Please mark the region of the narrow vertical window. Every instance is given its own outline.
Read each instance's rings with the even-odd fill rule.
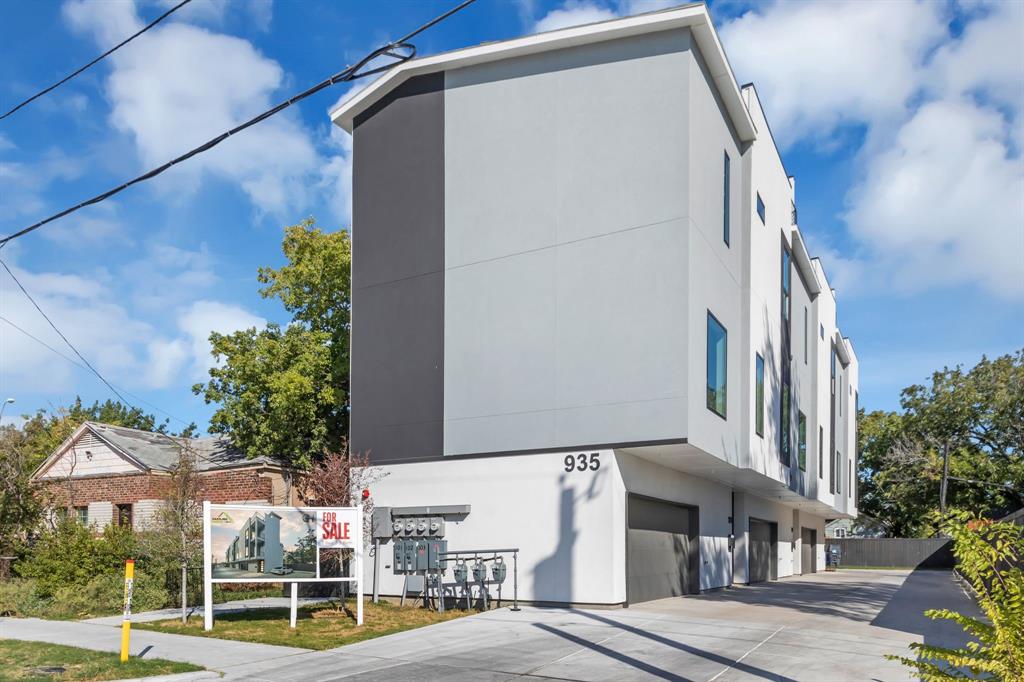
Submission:
[[[819,479],[823,479],[824,470],[823,463],[823,452],[824,448],[823,437],[823,427],[819,425],[818,454],[818,469]]]
[[[723,239],[725,244],[729,247],[730,241],[730,157],[726,151],[724,154],[723,179]]]
[[[726,419],[727,354],[727,331],[709,310],[707,316],[707,408]]]
[[[756,435],[763,437],[764,433],[764,359],[760,354],[756,354],[755,369],[755,429]]]
[[[803,352],[805,365],[808,364],[808,347],[809,343],[808,330],[808,309],[805,305],[804,309],[803,326]]]
[[[791,462],[791,404],[790,386],[787,382],[783,382],[781,388],[780,441],[780,457],[783,464],[789,467]]]
[[[820,324],[820,336],[821,340],[824,340],[824,329],[823,324]]]
[[[766,224],[766,210],[765,205],[759,193],[756,193],[756,204],[757,212],[762,223],[762,224]]]
[[[801,471],[806,471],[807,438],[806,427],[807,429],[806,418],[803,412],[798,412],[798,463]]]

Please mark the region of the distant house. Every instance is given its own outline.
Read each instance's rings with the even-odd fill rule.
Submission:
[[[886,533],[884,526],[876,520],[862,514],[856,519],[834,519],[828,522],[825,527],[825,537],[829,539],[839,539],[847,537],[872,538],[885,537]]]
[[[173,470],[179,460],[180,448],[168,437],[152,432],[86,421],[43,462],[33,474],[33,481],[45,493],[53,515],[66,514],[70,509],[83,523],[99,529],[111,523],[141,529],[151,522],[163,498]],[[222,437],[188,438],[191,450],[196,454],[197,468],[203,479],[204,498],[212,502],[287,504],[297,502],[290,471],[269,457],[249,458]]]

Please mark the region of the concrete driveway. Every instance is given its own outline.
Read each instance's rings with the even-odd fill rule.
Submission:
[[[401,680],[492,681],[521,678],[602,681],[646,680],[651,679],[724,681],[731,680],[910,680],[903,666],[883,659],[886,653],[907,653],[906,645],[914,640],[949,645],[962,641],[957,627],[923,618],[923,609],[948,607],[976,614],[974,605],[947,571],[847,571],[824,573],[694,597],[661,600],[621,610],[525,609],[517,613],[501,610],[328,651],[304,654],[279,661],[233,666],[227,673],[227,679],[268,680],[357,680],[361,682]]]

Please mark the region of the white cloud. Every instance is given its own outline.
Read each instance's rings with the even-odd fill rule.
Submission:
[[[755,81],[777,140],[784,148],[801,139],[827,139],[842,125],[880,122],[902,117],[912,96],[919,90],[923,74],[923,59],[946,34],[943,4],[931,2],[782,2],[760,6],[723,25],[719,31],[734,71],[741,82]]]
[[[845,218],[854,236],[871,244],[881,259],[887,262],[894,281],[906,290],[976,281],[995,293],[1024,298],[1024,169],[1019,158],[1009,158],[1005,140],[1006,122],[998,112],[964,101],[941,101],[925,104],[901,128],[892,146],[868,160],[863,180],[850,194],[852,206]]]
[[[108,273],[98,272],[91,276],[18,267],[12,258],[17,253],[7,250],[5,260],[28,291],[78,350],[111,382],[128,390],[162,388],[200,379],[212,364],[208,342],[210,331],[226,333],[254,326],[263,327],[265,320],[232,303],[202,299],[169,309],[133,311],[123,301],[123,286],[114,286]],[[6,323],[0,322],[0,394],[80,392],[82,384],[94,381],[91,375]],[[0,314],[27,332],[73,360],[75,356],[4,271],[0,276]],[[149,276],[161,281],[172,281],[176,262],[191,262],[198,268],[207,266],[203,252],[190,252],[163,246],[146,258]]]
[[[597,22],[615,18],[618,16],[617,12],[608,7],[583,0],[567,0],[561,7],[550,11],[533,25],[533,32],[543,32],[573,26]]]
[[[962,35],[952,36],[948,5],[925,2],[883,3],[845,2],[823,4],[782,2],[759,6],[722,26],[721,37],[739,80],[755,80],[775,137],[785,147],[799,140],[811,140],[830,152],[848,144],[847,126],[864,127],[866,140],[855,155],[854,183],[847,194],[843,218],[849,231],[849,256],[824,246],[823,263],[840,292],[846,283],[855,293],[883,290],[911,293],[928,289],[973,284],[1004,298],[1024,298],[1024,163],[1021,158],[1024,77],[1019,66],[1024,62],[1024,6],[1020,3],[978,3],[964,8]]]
[[[178,317],[178,326],[188,343],[191,353],[193,376],[200,378],[215,364],[210,353],[209,336],[212,332],[227,334],[253,327],[261,328],[266,325],[266,320],[250,313],[239,306],[215,301],[199,300],[181,312]]]
[[[148,167],[160,164],[275,105],[274,94],[281,86],[285,75],[279,64],[263,56],[248,41],[175,21],[147,32],[146,39],[112,55],[113,70],[106,82],[106,93],[111,105],[110,124],[133,139],[141,165]],[[309,136],[299,123],[285,113],[271,118],[169,172],[173,179],[158,185],[177,193],[197,189],[205,173],[238,183],[260,210],[279,214],[304,203],[311,173],[317,170],[319,158]],[[64,5],[64,15],[73,29],[92,35],[99,46],[109,45],[114,36],[125,36],[143,25],[131,3],[94,3],[72,0]]]

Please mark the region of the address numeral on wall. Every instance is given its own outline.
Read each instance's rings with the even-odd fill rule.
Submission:
[[[565,456],[564,463],[564,468],[565,472],[577,471],[582,472],[588,470],[595,471],[600,468],[600,462],[599,453],[589,453],[589,455],[582,453],[576,455],[570,454]]]

